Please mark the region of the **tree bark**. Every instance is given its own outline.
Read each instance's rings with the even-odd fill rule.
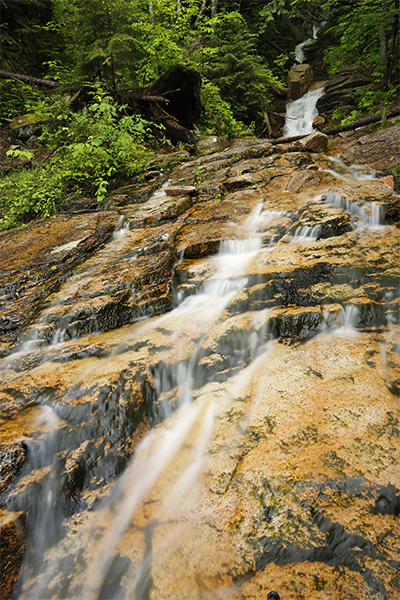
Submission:
[[[380,33],[379,37],[380,41],[380,59],[382,71],[381,84],[382,88],[385,89],[388,87],[388,51],[387,28],[387,15],[389,7],[389,0],[381,0],[381,14]]]
[[[203,0],[196,18],[195,20],[195,24],[196,26],[199,21],[204,12],[207,2],[207,0]]]
[[[9,79],[13,78],[30,84],[31,85],[41,85],[47,87],[54,88],[62,86],[63,84],[59,82],[41,79],[21,74],[9,72],[4,71],[0,70],[0,77],[2,78]]]
[[[267,132],[270,137],[272,137],[272,130],[270,122],[267,111],[263,111],[263,115],[266,123]]]

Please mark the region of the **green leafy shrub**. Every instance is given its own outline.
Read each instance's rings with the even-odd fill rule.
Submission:
[[[362,109],[368,111],[375,111],[382,112],[382,107],[388,106],[394,102],[395,102],[398,90],[394,87],[393,87],[387,91],[375,88],[371,86],[371,87],[364,89],[355,89],[354,94],[357,104]]]
[[[36,218],[45,218],[56,213],[61,202],[65,198],[66,188],[62,176],[54,170],[48,167],[42,167],[26,168],[22,167],[1,178],[0,184],[0,230],[9,229],[26,223]]]
[[[340,121],[340,125],[342,126],[350,124],[360,119],[361,117],[361,113],[356,110],[352,110],[350,114],[345,117]]]
[[[131,177],[144,169],[149,159],[150,153],[145,143],[151,136],[148,122],[138,115],[120,117],[124,107],[119,107],[115,101],[100,89],[95,95],[94,102],[78,114],[69,112],[61,113],[56,118],[63,124],[54,130],[54,123],[47,128],[41,139],[51,146],[54,150],[50,163],[59,170],[66,182],[78,189],[90,193],[94,193],[99,201],[104,199],[108,186],[114,180]]]
[[[0,123],[6,123],[12,121],[13,118],[31,111],[33,106],[38,107],[43,103],[44,93],[36,88],[18,80],[14,79],[0,79],[0,93],[1,97],[0,112]]]
[[[3,177],[0,188],[2,194],[0,228],[7,229],[27,222],[34,218],[42,218],[55,214],[67,191],[76,191],[95,194],[98,201],[103,201],[111,183],[119,179],[131,177],[143,171],[152,153],[146,143],[152,137],[147,121],[136,115],[131,116],[123,115],[122,110],[111,97],[98,89],[93,103],[78,114],[73,113],[67,106],[59,104],[55,108],[54,119],[46,125],[40,142],[52,151],[46,167],[20,168]],[[18,151],[12,158],[29,158],[28,153]]]
[[[201,98],[203,106],[201,118],[199,125],[201,131],[206,135],[220,135],[230,137],[241,134],[250,135],[255,131],[236,120],[229,104],[221,98],[219,88],[214,84],[209,81],[203,81],[201,92]]]

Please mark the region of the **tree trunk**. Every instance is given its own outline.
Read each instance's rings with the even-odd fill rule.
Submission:
[[[8,72],[0,70],[0,78],[10,79],[11,78],[17,79],[28,83],[32,85],[41,85],[47,87],[54,88],[62,86],[63,84],[59,82],[41,79],[33,77],[26,75],[16,73]]]
[[[196,26],[199,21],[204,12],[207,2],[207,0],[202,0],[202,4],[201,5],[197,16],[195,20],[195,24]]]
[[[327,135],[333,135],[339,133],[356,129],[363,126],[379,122],[384,118],[384,114],[372,117],[346,125],[332,129],[321,131]],[[386,114],[386,120],[400,115],[400,108],[392,111]]]
[[[387,15],[389,7],[389,0],[382,0],[381,5],[382,10],[381,14],[380,33],[380,59],[382,72],[381,81],[381,85],[384,90],[388,87],[388,63],[387,48],[388,44],[387,35]]]
[[[271,139],[272,135],[272,130],[268,114],[266,109],[264,107],[263,109],[263,113],[264,119],[266,123],[266,127],[268,135]]]

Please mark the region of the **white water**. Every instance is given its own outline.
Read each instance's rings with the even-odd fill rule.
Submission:
[[[289,103],[286,109],[286,119],[283,134],[284,137],[292,137],[311,133],[315,131],[313,127],[313,120],[319,114],[316,106],[318,99],[324,94],[324,88],[322,87],[308,92],[298,99]]]
[[[330,173],[335,177],[344,181],[367,181],[376,179],[376,175],[375,171],[363,165],[347,165],[338,157],[324,157],[324,166],[319,168],[321,171]]]
[[[360,205],[354,202],[344,198],[334,192],[328,191],[325,197],[325,200],[327,204],[340,208],[348,212],[353,216],[356,217],[354,224],[355,228],[364,227],[368,227],[366,226],[377,228],[380,224],[381,207],[378,204],[365,201],[360,201]]]
[[[295,57],[298,62],[303,63],[305,57],[304,53],[303,48],[313,41],[313,40],[317,38],[318,31],[319,31],[321,27],[326,23],[324,22],[319,26],[313,25],[313,34],[312,38],[309,38],[306,40],[297,45],[295,49]]]
[[[236,379],[235,388],[216,397],[212,387],[200,400],[194,401],[193,385],[202,355],[201,349],[204,341],[213,331],[229,302],[247,283],[247,279],[240,274],[263,253],[268,253],[271,249],[262,249],[260,237],[257,232],[267,218],[290,214],[283,211],[262,211],[261,200],[246,222],[244,229],[249,234],[249,238],[227,241],[221,244],[220,253],[212,259],[217,266],[215,274],[203,283],[197,294],[187,297],[171,312],[143,326],[144,330],[168,326],[168,323],[184,323],[193,319],[201,322],[201,328],[204,332],[189,360],[179,364],[177,369],[169,373],[169,378],[180,387],[180,395],[175,407],[175,414],[165,405],[163,417],[170,420],[166,426],[153,429],[139,445],[129,465],[114,487],[109,499],[104,500],[100,509],[96,511],[94,522],[89,521],[87,529],[81,533],[79,543],[84,546],[88,561],[86,567],[80,566],[70,588],[69,598],[98,599],[104,580],[112,573],[113,557],[129,525],[145,499],[150,497],[161,484],[168,491],[154,516],[155,520],[169,517],[173,522],[195,502],[200,490],[199,483],[205,468],[206,450],[213,428],[216,411],[241,395],[248,386],[259,366],[264,364],[274,343],[266,333],[269,311],[255,312],[243,339],[238,340],[234,350],[238,352],[230,367],[243,363],[250,347],[250,363]],[[21,600],[52,598],[50,585],[56,573],[63,569],[63,560],[48,550],[48,565],[44,570],[34,557],[27,556],[22,582]],[[57,482],[50,476],[43,490],[47,499],[43,512],[38,511],[32,542],[40,552],[46,549],[46,533],[51,521],[60,521],[59,509],[54,503]],[[148,576],[143,574],[144,566],[130,579],[128,597],[140,597],[140,588],[148,584]],[[252,422],[252,415],[256,414],[259,393],[255,390],[253,404],[242,424],[241,439]],[[306,237],[311,240],[310,231],[301,229],[287,243],[301,243]],[[153,547],[153,555],[165,561],[171,547]],[[163,374],[155,380],[159,394],[166,390]],[[171,534],[171,545],[176,544],[181,536],[178,524]],[[123,352],[130,339],[122,342],[117,352]],[[102,371],[101,362],[95,367],[98,372]],[[174,345],[179,346],[179,330]],[[105,367],[112,357],[103,360]],[[200,382],[204,388],[207,378]],[[180,467],[176,468],[178,454]]]

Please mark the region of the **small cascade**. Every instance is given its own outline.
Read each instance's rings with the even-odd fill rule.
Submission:
[[[376,174],[374,170],[362,165],[348,165],[338,157],[326,156],[319,160],[320,165],[320,170],[331,174],[336,178],[341,179],[344,181],[367,181],[376,179]]]
[[[360,205],[342,197],[336,193],[329,190],[324,198],[327,204],[331,205],[346,211],[356,218],[354,227],[378,227],[380,223],[381,208],[378,204],[365,201],[360,201]]]
[[[318,115],[318,111],[316,107],[317,102],[324,92],[324,88],[322,87],[308,92],[297,100],[288,103],[286,110],[286,118],[283,133],[283,137],[293,137],[308,134],[314,132],[313,123],[314,118]]]
[[[305,57],[303,49],[306,46],[314,40],[317,39],[317,35],[320,29],[325,23],[324,21],[320,26],[314,25],[313,26],[313,33],[312,38],[309,38],[297,45],[295,49],[295,57],[298,62],[303,63]]]

